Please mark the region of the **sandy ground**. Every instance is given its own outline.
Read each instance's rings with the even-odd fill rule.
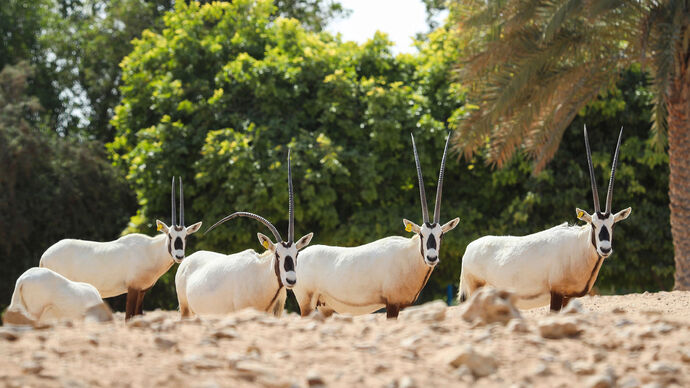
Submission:
[[[552,387],[565,386],[604,387],[669,386],[690,387],[690,292],[663,292],[616,296],[581,297],[582,312],[551,314],[545,308],[522,312],[522,319],[512,319],[506,326],[499,323],[466,322],[462,317],[468,307],[464,305],[447,308],[438,301],[405,311],[397,321],[388,321],[380,314],[356,317],[335,316],[325,319],[320,314],[303,319],[294,314],[277,318],[253,311],[244,311],[233,315],[180,321],[178,312],[152,311],[126,324],[121,313],[113,323],[62,323],[40,330],[0,328],[0,386],[95,386],[118,387],[169,386],[212,387],[261,386],[282,387],[333,386],[354,387],[539,386]]]

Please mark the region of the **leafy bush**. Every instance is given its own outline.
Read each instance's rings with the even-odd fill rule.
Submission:
[[[123,98],[112,121],[118,136],[108,145],[115,164],[125,172],[139,199],[140,211],[132,218],[131,231],[152,232],[154,220],[169,214],[169,180],[172,175],[184,176],[187,218],[190,222],[202,219],[207,226],[236,209],[254,211],[270,219],[281,231],[287,228],[287,184],[284,164],[288,147],[292,149],[296,204],[296,236],[315,231],[314,243],[348,246],[365,243],[389,235],[404,235],[402,217],[420,221],[420,207],[409,135],[415,133],[429,199],[433,198],[442,149],[451,122],[464,114],[462,86],[450,81],[461,43],[449,30],[441,28],[419,43],[420,55],[391,55],[391,43],[380,33],[363,45],[342,42],[328,34],[306,31],[296,20],[279,18],[270,23],[271,2],[239,0],[232,3],[178,4],[175,12],[165,16],[162,33],[145,32],[123,64]],[[457,285],[464,248],[469,242],[485,234],[527,234],[567,221],[576,222],[574,207],[591,208],[591,195],[582,137],[582,123],[586,121],[591,129],[595,163],[601,187],[607,176],[619,126],[626,126],[614,201],[615,209],[633,206],[633,214],[616,232],[615,255],[605,263],[597,285],[606,292],[669,288],[672,261],[666,188],[668,172],[666,155],[653,152],[647,141],[650,98],[641,72],[633,68],[617,88],[592,105],[569,127],[554,161],[537,176],[530,175],[531,164],[518,156],[502,171],[486,166],[481,157],[467,161],[453,157],[448,161],[441,220],[459,216],[462,223],[444,239],[442,261],[421,297],[425,300],[444,295],[445,285]],[[258,247],[254,235],[264,227],[249,220],[236,220],[205,236],[199,235],[190,241],[189,249],[202,248],[228,253]],[[171,271],[161,281],[147,307],[176,305]]]

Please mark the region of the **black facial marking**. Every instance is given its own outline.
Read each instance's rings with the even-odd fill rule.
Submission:
[[[284,261],[284,267],[285,271],[294,271],[294,262],[292,257],[291,256],[287,256]]]
[[[179,237],[178,236],[175,240],[174,245],[175,250],[179,250],[183,249],[183,243],[181,238]]]
[[[436,249],[437,247],[435,236],[432,234],[430,234],[427,240],[427,241],[426,245],[427,249]]]
[[[594,224],[590,224],[592,229],[591,238],[592,245],[593,245],[596,250],[596,237],[595,232],[596,234],[596,228]]]
[[[182,231],[183,227],[181,226],[174,226],[174,229],[177,231]]]
[[[610,241],[610,235],[606,226],[603,226],[600,231],[599,236],[600,241]]]

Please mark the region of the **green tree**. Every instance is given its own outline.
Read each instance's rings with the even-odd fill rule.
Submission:
[[[0,273],[0,310],[9,302],[17,277],[28,268],[37,266],[42,253],[52,244],[63,238],[79,238],[99,240],[108,240],[117,237],[126,224],[136,205],[126,182],[107,161],[101,147],[90,143],[80,143],[57,137],[54,132],[45,127],[38,98],[30,96],[27,92],[33,72],[30,66],[23,62],[15,66],[6,65],[0,74],[0,180],[0,254],[3,258]]]
[[[469,42],[462,54],[460,81],[469,88],[468,102],[477,105],[476,109],[458,116],[456,143],[468,158],[479,150],[487,149],[488,163],[505,166],[519,150],[534,160],[533,170],[540,172],[554,156],[562,143],[564,133],[577,114],[604,90],[613,85],[630,66],[640,61],[651,74],[651,87],[654,93],[652,134],[656,145],[663,147],[668,140],[670,217],[676,261],[675,289],[690,290],[690,182],[687,172],[690,166],[690,2],[686,0],[648,1],[593,1],[567,0],[540,2],[526,0],[490,1],[459,0],[453,2],[451,7],[461,35]],[[611,138],[621,125],[615,121],[602,127]]]

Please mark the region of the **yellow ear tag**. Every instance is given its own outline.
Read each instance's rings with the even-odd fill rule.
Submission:
[[[161,231],[162,230],[162,226],[161,224],[157,224],[157,231]]]
[[[262,245],[263,245],[265,249],[268,249],[269,247],[269,243],[267,241],[263,241]]]
[[[405,227],[405,229],[407,232],[411,232],[412,230],[412,226],[411,224],[407,224]]]
[[[583,211],[579,211],[577,215],[578,215],[578,218],[581,218],[584,214],[584,212]]]

